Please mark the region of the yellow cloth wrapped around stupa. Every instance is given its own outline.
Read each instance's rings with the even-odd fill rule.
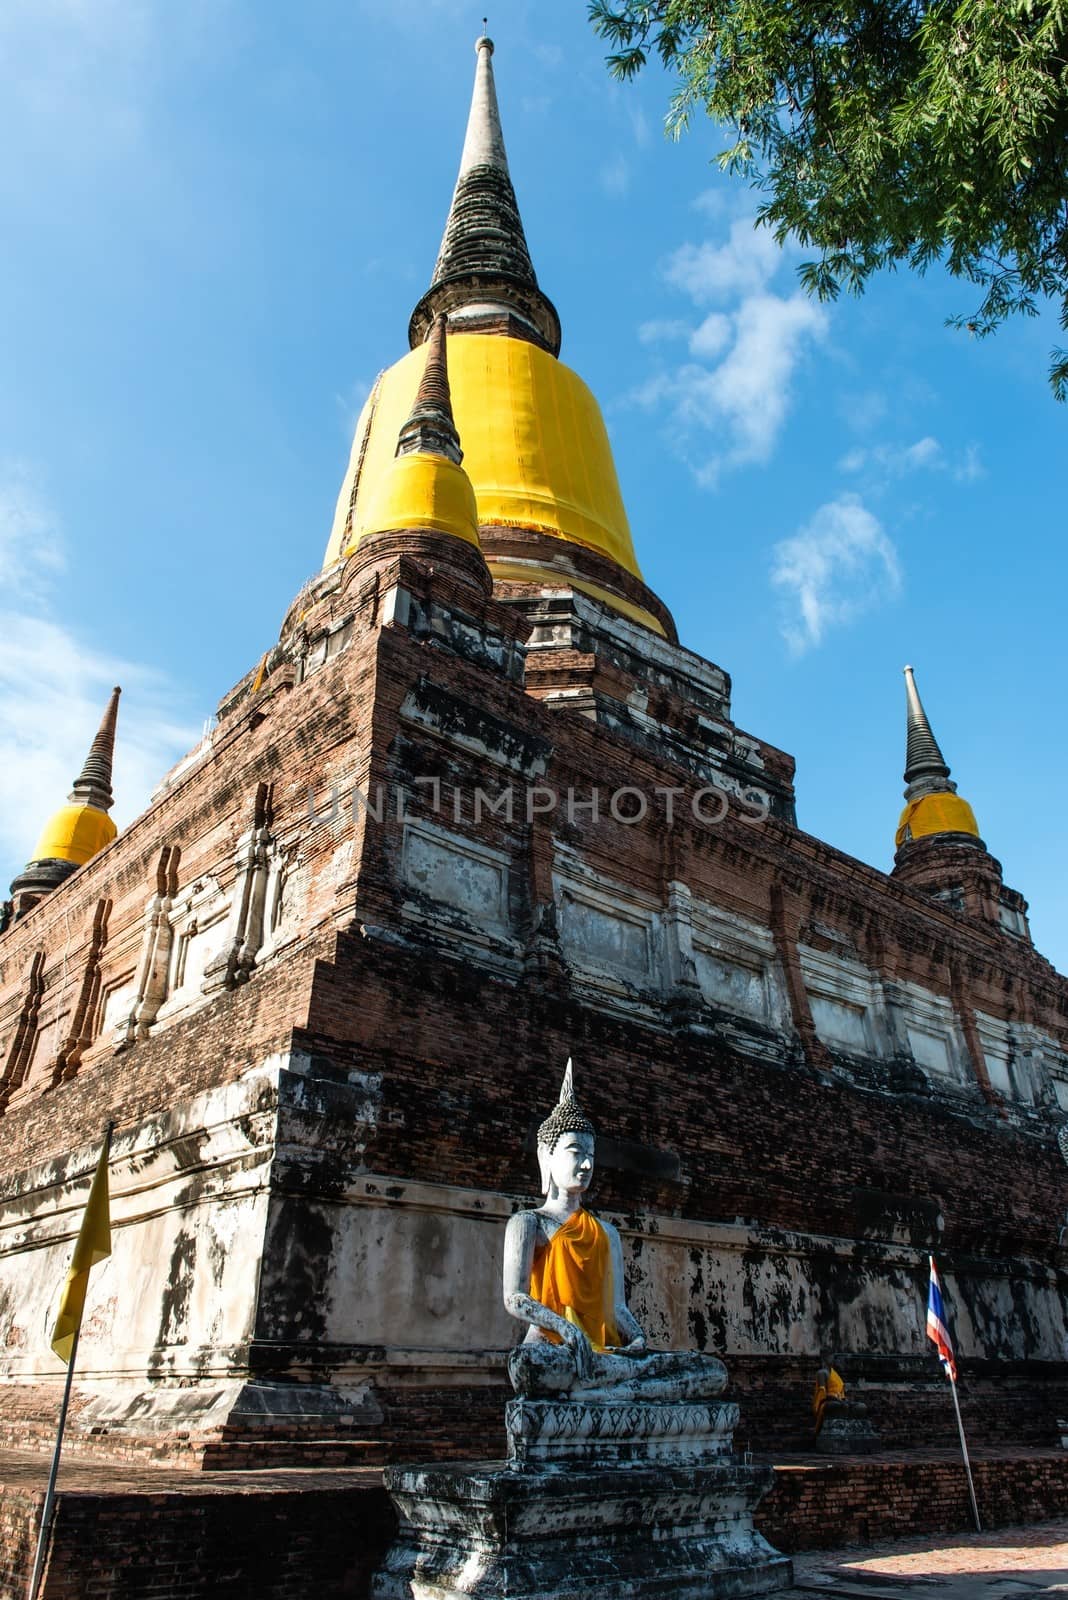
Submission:
[[[620,1346],[614,1318],[614,1288],[610,1246],[607,1233],[597,1218],[580,1208],[553,1236],[549,1242],[536,1251],[531,1273],[530,1295],[545,1307],[581,1328],[597,1351]],[[555,1343],[561,1342],[556,1335],[547,1332],[546,1337]]]

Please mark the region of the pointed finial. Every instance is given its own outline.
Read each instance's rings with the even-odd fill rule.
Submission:
[[[111,783],[118,705],[121,689],[117,685],[113,690],[86,760],[69,796],[70,802],[91,805],[108,812],[114,801]]]
[[[513,336],[527,338],[558,355],[560,344],[560,325],[556,311],[538,286],[509,172],[492,65],[494,45],[485,32],[476,42],[476,73],[458,176],[430,288],[413,311],[408,333],[412,349],[423,341],[434,315],[446,310],[456,332],[465,321],[474,331],[489,325],[497,332],[505,319]]]
[[[426,344],[426,362],[412,410],[399,435],[396,456],[402,456],[417,453],[441,456],[459,465],[464,458],[453,416],[447,366],[447,317],[442,313],[435,317]]]
[[[908,796],[925,792],[955,792],[955,785],[949,781],[950,770],[934,737],[917,689],[912,666],[906,666],[904,670],[907,701],[907,742],[905,778]]]
[[[475,81],[459,171],[460,180],[476,166],[490,165],[507,176],[509,172],[492,65],[493,41],[484,33],[475,43],[477,60]]]

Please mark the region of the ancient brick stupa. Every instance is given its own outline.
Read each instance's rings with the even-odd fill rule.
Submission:
[[[734,724],[727,672],[680,645],[668,607],[642,581],[602,418],[588,387],[559,359],[560,319],[536,281],[505,156],[488,39],[482,39],[462,165],[432,283],[410,319],[411,350],[380,376],[359,422],[323,569],[294,603],[266,657],[221,699],[215,729],[162,782],[138,821],[110,839],[102,788],[92,791],[93,848],[80,856],[48,846],[18,883],[0,940],[3,1251],[0,1281],[0,1428],[7,1443],[45,1446],[62,1382],[46,1336],[106,1114],[117,1120],[111,1169],[114,1252],[91,1282],[67,1453],[221,1467],[496,1454],[512,1326],[498,1293],[504,1223],[531,1190],[528,1166],[539,1108],[572,1054],[602,1140],[597,1201],[621,1225],[634,1305],[655,1345],[722,1355],[754,1450],[805,1443],[820,1352],[829,1352],[886,1445],[952,1444],[955,1425],[923,1327],[928,1251],[936,1247],[953,1312],[973,1444],[1054,1444],[1064,1399],[1064,1259],[1057,1242],[1065,1173],[1055,1143],[1068,1101],[1068,985],[1032,947],[1023,899],[1004,887],[909,685],[908,803],[889,877],[797,829],[792,758]],[[527,1108],[528,1152],[515,1139],[517,1108]]]

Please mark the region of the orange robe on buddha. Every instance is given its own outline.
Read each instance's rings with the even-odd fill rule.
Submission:
[[[620,1340],[614,1317],[615,1298],[610,1244],[606,1230],[594,1215],[580,1208],[547,1242],[536,1250],[531,1272],[530,1295],[547,1308],[582,1329],[597,1352],[619,1347]],[[561,1342],[558,1335],[546,1331],[545,1337],[557,1345]]]

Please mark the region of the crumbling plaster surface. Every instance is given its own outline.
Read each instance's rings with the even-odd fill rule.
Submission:
[[[136,1377],[190,1376],[226,1369],[252,1330],[274,1139],[279,1068],[257,1067],[232,1085],[209,1091],[117,1135],[111,1161],[112,1255],[94,1270],[89,1284],[79,1357],[80,1373]],[[0,1379],[17,1382],[58,1375],[63,1369],[49,1348],[50,1332],[97,1153],[89,1146],[7,1179],[0,1198]]]
[[[613,1215],[624,1241],[632,1303],[653,1344],[662,1347],[703,1349],[726,1356],[782,1354],[817,1358],[823,1349],[925,1356],[926,1247],[788,1234],[734,1223]],[[267,1336],[358,1348],[359,1360],[411,1367],[507,1349],[521,1333],[502,1307],[500,1295],[504,1224],[518,1202],[487,1192],[361,1175],[341,1195],[314,1203],[314,1233],[326,1274],[314,1312],[286,1322],[286,1305],[293,1301],[275,1281],[266,1302],[272,1310],[260,1329]],[[1055,1272],[1032,1262],[1004,1261],[945,1269],[947,1289],[955,1304],[960,1354],[991,1360],[1059,1360],[1066,1331],[1066,1310]],[[265,1274],[290,1272],[293,1262],[282,1256]]]

